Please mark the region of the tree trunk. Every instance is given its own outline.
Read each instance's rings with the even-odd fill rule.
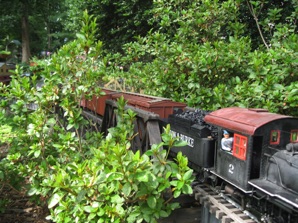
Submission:
[[[26,0],[24,1],[22,1],[22,38],[22,62],[27,63],[29,63],[30,53],[29,36],[29,28],[28,11],[28,6],[29,8],[28,1]]]
[[[47,51],[51,51],[51,42],[52,38],[51,35],[51,31],[50,27],[51,28],[50,26],[49,15],[47,15],[46,23],[47,35],[48,40],[47,47]],[[49,12],[51,10],[50,8],[50,4],[48,0],[47,8]]]

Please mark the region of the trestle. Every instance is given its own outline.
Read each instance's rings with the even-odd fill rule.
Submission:
[[[154,113],[145,111],[131,106],[125,106],[125,109],[130,109],[136,113],[136,119],[134,122],[134,137],[132,141],[132,150],[135,151],[139,150],[143,153],[149,149],[153,144],[157,144],[161,142],[161,132],[162,130],[160,124],[160,120],[159,115]],[[102,122],[101,131],[103,133],[106,135],[108,134],[108,129],[117,125],[117,117],[115,113],[115,109],[117,109],[117,103],[112,100],[107,100],[106,103],[104,115]]]

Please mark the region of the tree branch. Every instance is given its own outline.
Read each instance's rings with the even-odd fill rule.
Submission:
[[[250,0],[246,0],[247,4],[249,8],[250,13],[251,13],[255,21],[260,35],[263,42],[267,49],[268,51],[269,49],[269,47],[265,40],[259,24],[257,16],[255,13],[253,6],[249,1]]]

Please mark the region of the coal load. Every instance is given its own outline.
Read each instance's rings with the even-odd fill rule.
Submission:
[[[214,126],[210,125],[204,121],[204,117],[208,114],[212,112],[213,111],[209,111],[198,109],[192,109],[194,110],[179,111],[173,114],[173,116],[180,117],[178,118],[183,119],[187,122],[192,122],[190,123],[195,124],[206,127],[207,128],[211,131],[211,137],[215,139],[217,139],[217,128]]]

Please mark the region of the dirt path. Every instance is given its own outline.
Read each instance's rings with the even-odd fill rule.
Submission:
[[[19,192],[6,186],[0,189],[0,223],[48,223],[50,222],[45,220],[45,217],[49,215],[47,209],[37,206],[31,202],[29,198],[23,192]]]

